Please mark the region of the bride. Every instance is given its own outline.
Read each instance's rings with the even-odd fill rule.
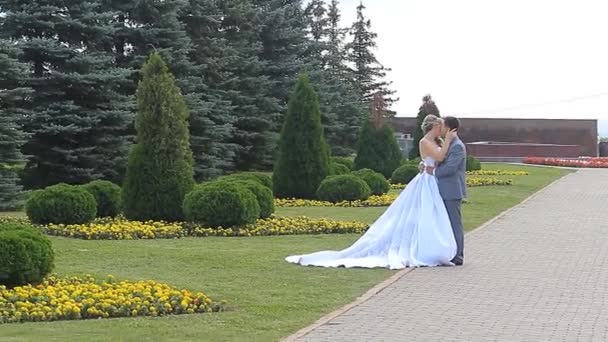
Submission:
[[[416,176],[389,207],[353,245],[341,251],[324,251],[306,255],[288,256],[285,261],[306,266],[337,267],[359,267],[370,268],[381,267],[395,269],[410,267],[452,265],[451,260],[455,257],[457,247],[446,209],[440,194],[435,176],[423,172]],[[426,166],[435,166],[435,163],[443,161],[455,133],[447,132],[444,144],[439,141],[444,129],[443,120],[433,115],[428,115],[421,126],[425,136],[421,139],[419,147],[422,160]]]

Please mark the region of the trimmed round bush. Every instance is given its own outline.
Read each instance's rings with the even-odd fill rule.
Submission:
[[[97,180],[84,185],[83,188],[94,196],[97,204],[97,217],[115,217],[120,214],[121,206],[121,187],[109,181],[101,180]]]
[[[246,173],[237,173],[224,176],[221,177],[217,180],[240,181],[252,181],[267,187],[272,190],[272,178],[264,173],[252,172]]]
[[[199,223],[213,228],[220,227],[230,227],[253,223],[260,217],[260,206],[254,193],[241,184],[224,182],[212,182],[196,186],[194,190],[187,194],[183,204],[185,216],[188,221]]]
[[[417,164],[404,164],[393,172],[391,179],[391,183],[396,184],[408,184],[411,180],[417,176],[419,172]]]
[[[350,158],[344,157],[331,157],[331,159],[330,159],[332,163],[340,164],[346,166],[350,171],[354,170],[355,167],[354,160]]]
[[[476,158],[472,156],[467,156],[466,165],[466,170],[469,171],[476,171],[481,170],[481,165],[480,161]]]
[[[371,194],[371,189],[363,180],[353,175],[341,175],[337,176],[331,176],[325,179],[321,184],[317,192],[317,197],[321,200],[335,203],[343,201],[348,201],[365,200],[369,198]]]
[[[330,165],[330,175],[342,175],[350,173],[350,169],[346,166],[342,164],[334,163],[332,162]]]
[[[216,181],[219,183],[234,183],[238,185],[242,186],[252,192],[255,196],[258,202],[260,209],[260,214],[259,218],[265,219],[270,217],[275,212],[274,197],[272,192],[269,188],[264,186],[258,182],[251,180],[240,180],[226,180]]]
[[[84,224],[93,220],[97,214],[97,204],[94,196],[82,187],[63,184],[59,184],[45,188],[44,190],[38,190],[32,193],[26,204],[26,209],[27,215],[31,221],[36,224]]]
[[[24,224],[6,223],[8,224],[0,224],[0,285],[10,286],[9,287],[27,284],[36,284],[41,282],[45,276],[52,271],[54,259],[54,254],[50,240],[46,237],[38,230],[30,225]]]
[[[352,172],[352,174],[366,182],[366,183],[370,188],[373,195],[382,195],[388,193],[390,189],[390,184],[383,175],[374,171],[370,169],[363,169],[356,171]]]

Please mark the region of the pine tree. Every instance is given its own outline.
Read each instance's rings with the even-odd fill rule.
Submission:
[[[322,118],[326,138],[331,147],[333,154],[345,156],[354,153],[361,118],[362,110],[356,89],[352,81],[352,73],[345,67],[346,57],[344,43],[345,30],[339,27],[340,14],[337,1],[333,0],[328,10],[324,1],[314,0],[307,7],[305,11],[308,20],[310,43],[308,70],[313,85],[319,95]]]
[[[381,93],[389,107],[399,99],[393,97],[395,91],[390,89],[391,83],[384,80],[390,69],[384,67],[377,59],[373,51],[377,46],[376,40],[377,34],[371,31],[371,22],[363,13],[366,7],[361,2],[357,9],[357,21],[352,25],[351,30],[352,41],[347,46],[350,53],[349,58],[354,67],[354,78],[359,90],[359,94],[366,105],[370,104],[373,98],[376,93]],[[385,115],[394,116],[395,112],[387,111]]]
[[[30,93],[29,89],[21,87],[27,74],[27,66],[18,62],[17,58],[19,51],[10,43],[4,40],[0,40],[0,155],[0,211],[18,209],[22,204],[20,200],[21,186],[18,185],[19,178],[18,173],[25,163],[25,159],[20,150],[27,138],[20,125],[22,114],[19,110],[20,104]]]
[[[280,101],[272,95],[273,89],[273,84],[269,76],[264,74],[267,67],[267,62],[262,61],[260,56],[263,47],[259,39],[263,11],[257,8],[249,0],[226,0],[221,2],[221,9],[224,16],[221,25],[221,29],[228,50],[225,67],[230,74],[229,81],[222,86],[233,106],[235,132],[232,141],[238,145],[236,160],[236,167],[240,170],[271,170],[278,136],[275,126],[281,112]]]
[[[358,152],[355,161],[355,168],[359,170],[367,168],[383,174],[386,178],[390,178],[394,170],[399,167],[403,158],[397,141],[391,128],[386,122],[386,118],[387,105],[381,93],[377,93],[374,97],[370,110],[370,116],[364,123],[361,132],[358,144]]]
[[[310,84],[307,75],[301,75],[289,102],[289,106],[279,144],[279,156],[274,169],[273,179],[275,195],[282,198],[314,198],[316,191],[320,184],[329,174],[329,150],[324,138],[317,95]]]
[[[106,39],[115,32],[111,24],[113,13],[103,11],[97,3],[77,0],[58,0],[19,2],[2,0],[0,6],[6,15],[1,19],[0,35],[16,43],[22,50],[20,61],[30,66],[29,77],[25,78],[24,86],[34,89],[24,108],[24,131],[31,135],[23,149],[24,153],[29,157],[23,176],[23,183],[28,188],[37,188],[61,182],[72,183],[84,183],[96,178],[105,178],[116,181],[124,167],[126,149],[129,142],[124,128],[131,119],[128,100],[117,92],[127,76],[126,71],[116,67]]]
[[[417,116],[417,122],[413,136],[413,145],[412,149],[409,154],[409,159],[414,159],[420,157],[419,145],[420,141],[424,135],[421,127],[424,120],[428,115],[433,115],[440,116],[439,110],[429,93],[423,97],[423,103],[420,107]]]
[[[142,76],[137,92],[138,111],[136,121],[137,136],[135,145],[130,153],[128,167],[123,188],[123,209],[126,217],[132,220],[157,220],[178,221],[183,219],[182,204],[185,196],[194,186],[193,158],[189,143],[188,118],[188,110],[181,92],[161,56],[155,52],[143,67]]]
[[[279,111],[273,119],[273,131],[279,131],[282,115],[285,111],[290,89],[292,89],[298,74],[307,67],[306,57],[309,50],[309,40],[307,36],[307,28],[306,19],[303,8],[302,0],[254,0],[253,2],[260,11],[258,15],[260,19],[258,23],[261,29],[259,34],[259,38],[262,44],[260,55],[261,60],[264,64],[263,74],[269,77],[271,83],[270,96],[279,102]]]

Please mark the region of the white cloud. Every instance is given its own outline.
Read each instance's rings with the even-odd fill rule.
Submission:
[[[379,34],[377,55],[382,63],[394,70],[389,76],[402,99],[395,107],[400,115],[414,115],[424,94],[428,92],[433,95],[442,113],[465,116],[561,118],[608,118],[608,50],[605,36],[608,31],[608,21],[604,17],[608,10],[608,3],[601,0],[501,0],[366,0],[367,16],[372,20],[373,30]],[[352,24],[359,0],[342,0],[344,26]]]

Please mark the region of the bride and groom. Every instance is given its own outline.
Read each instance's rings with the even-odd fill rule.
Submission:
[[[286,261],[306,266],[380,268],[399,269],[409,267],[462,265],[464,261],[463,247],[464,239],[461,211],[461,204],[466,195],[465,173],[466,169],[466,151],[464,143],[458,138],[459,120],[454,117],[440,118],[429,114],[423,121],[422,128],[424,135],[419,146],[422,162],[419,167],[420,172],[407,186],[389,207],[353,245],[341,251],[324,251],[306,255],[287,256]],[[443,142],[440,137],[446,137]]]

